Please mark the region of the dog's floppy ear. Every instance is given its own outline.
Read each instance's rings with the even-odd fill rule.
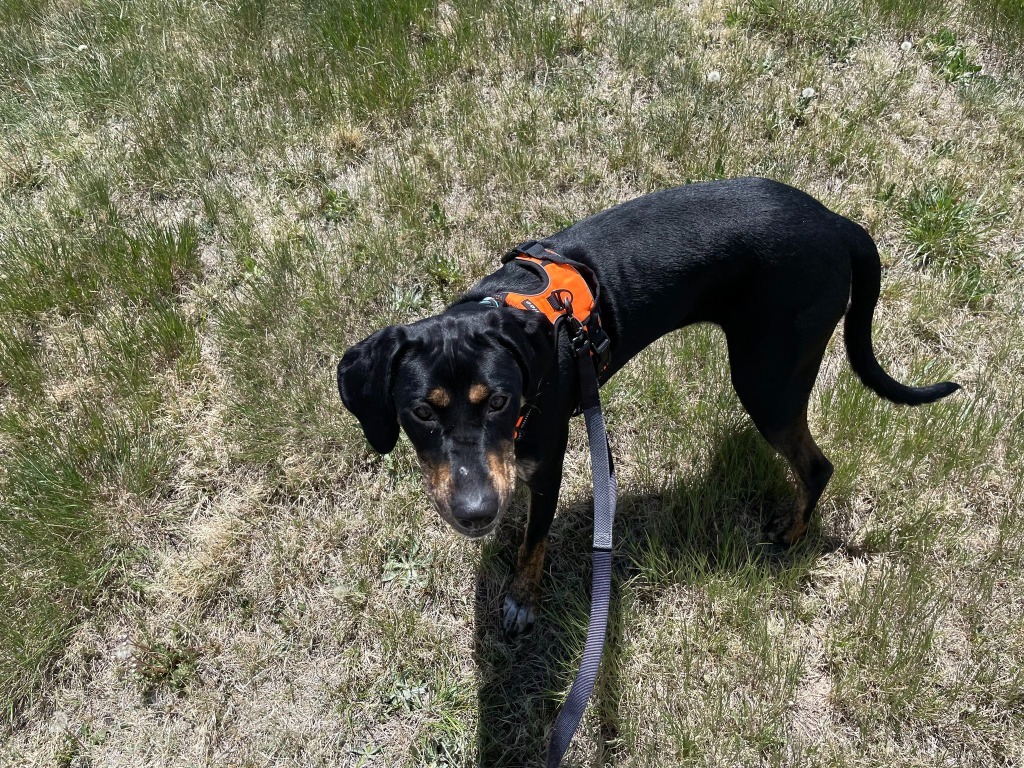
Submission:
[[[399,424],[392,394],[393,375],[407,338],[404,326],[390,326],[379,331],[347,350],[339,364],[337,371],[339,394],[344,404],[358,419],[366,437],[373,448],[380,453],[387,454],[395,447],[399,434]]]
[[[552,325],[545,316],[538,312],[526,312],[519,310],[501,309],[491,313],[498,330],[497,339],[499,345],[509,350],[515,358],[521,370],[523,378],[523,395],[532,397],[535,389],[546,375],[554,358],[554,334]]]

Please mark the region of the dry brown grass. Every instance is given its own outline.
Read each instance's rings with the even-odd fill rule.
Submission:
[[[424,9],[395,1],[375,16],[352,5],[130,5],[121,24],[112,5],[4,7],[5,60],[0,219],[6,251],[0,445],[4,521],[38,519],[40,529],[9,527],[3,543],[3,605],[16,612],[0,638],[11,710],[0,744],[0,765],[523,765],[536,763],[581,649],[587,616],[588,477],[567,476],[552,540],[538,629],[515,644],[500,637],[496,613],[511,576],[523,502],[493,539],[474,546],[454,538],[428,505],[407,443],[386,458],[373,454],[335,396],[332,367],[345,347],[381,325],[426,316],[491,267],[510,243],[545,233],[617,201],[686,180],[759,173],[798,185],[871,229],[886,265],[875,350],[896,378],[918,382],[954,377],[965,391],[937,405],[910,411],[881,402],[855,382],[835,341],[813,399],[812,428],[837,469],[808,542],[781,556],[758,543],[760,522],[788,493],[784,467],[751,430],[730,388],[721,334],[703,327],[657,342],[603,390],[622,491],[613,616],[606,666],[568,763],[582,765],[1010,765],[1023,763],[1022,423],[1024,98],[1019,65],[1000,34],[948,7],[911,20],[882,14],[885,3],[754,2],[441,4]],[[196,237],[168,288],[143,272],[106,275],[121,251],[88,245],[95,234],[191,227]],[[52,544],[47,515],[72,493],[81,525],[61,554],[75,569],[24,558],[20,547]],[[955,77],[924,45],[944,25],[982,73]],[[47,243],[80,237],[85,273],[64,284]],[[22,456],[37,457],[53,482],[36,486]],[[582,428],[575,424],[567,466],[585,458]],[[69,287],[103,273],[95,294],[77,297]],[[33,258],[46,268],[12,283]],[[67,453],[80,474],[60,474]]]

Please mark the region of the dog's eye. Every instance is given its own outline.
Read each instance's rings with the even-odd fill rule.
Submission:
[[[490,408],[494,411],[498,411],[505,407],[508,400],[507,396],[499,394],[492,396],[490,403]]]
[[[413,414],[422,421],[431,421],[433,418],[433,413],[431,409],[424,405],[419,405],[413,409]]]

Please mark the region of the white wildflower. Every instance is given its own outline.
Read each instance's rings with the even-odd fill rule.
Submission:
[[[70,725],[70,717],[64,712],[58,709],[52,716],[50,723],[50,727],[54,732],[63,733],[69,729]]]
[[[802,90],[801,95],[803,99],[807,100],[811,99],[815,97],[817,92],[813,87],[807,87]]]
[[[77,48],[78,53],[79,52],[83,52],[87,50],[88,50],[88,45],[84,44],[80,44]]]
[[[117,661],[125,661],[131,658],[133,654],[131,644],[127,641],[122,641],[113,649],[113,658]]]
[[[903,41],[900,46],[900,47],[903,52],[907,52],[911,50],[913,46],[910,41]]]
[[[712,70],[707,73],[706,78],[708,82],[715,83],[720,82],[722,78],[721,72],[717,70]]]

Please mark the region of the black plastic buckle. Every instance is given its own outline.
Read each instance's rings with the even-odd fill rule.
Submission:
[[[550,256],[544,246],[534,240],[529,240],[520,244],[503,255],[500,263],[505,264],[523,256],[527,256],[544,259]]]
[[[543,245],[536,241],[531,240],[520,244],[515,250],[520,253],[537,258],[543,257],[547,252]]]
[[[570,326],[570,343],[574,356],[578,356],[590,347],[590,340],[588,332],[585,325],[572,315],[568,314],[566,318]]]

